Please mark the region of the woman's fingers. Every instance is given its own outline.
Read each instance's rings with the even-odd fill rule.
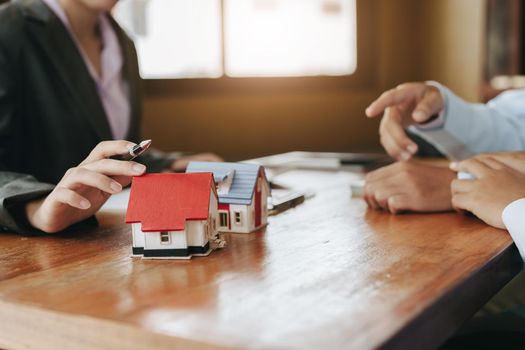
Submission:
[[[483,163],[492,169],[497,170],[501,170],[505,168],[508,168],[507,165],[501,162],[496,159],[489,156],[484,156],[486,157],[476,157],[479,161]]]
[[[452,204],[453,208],[461,210],[464,210],[472,212],[473,204],[473,200],[472,195],[463,193],[459,193],[461,194],[455,194],[452,198]]]
[[[139,163],[128,161],[123,161],[108,159],[102,159],[83,165],[82,167],[95,172],[103,174],[109,176],[138,176],[142,175],[146,171],[146,167]]]
[[[86,186],[98,189],[109,194],[114,194],[120,192],[122,189],[122,185],[116,181],[107,176],[82,167],[79,167],[71,169],[66,172],[66,176],[60,181],[59,186],[68,188],[74,190],[83,185]]]
[[[466,172],[474,176],[478,179],[484,177],[487,173],[491,171],[491,169],[488,165],[481,161],[475,158],[473,158],[457,163],[451,163],[450,166],[451,169],[458,172]]]
[[[78,209],[85,210],[89,209],[92,206],[88,199],[80,195],[74,191],[68,188],[62,187],[56,187],[54,191],[53,190],[53,195],[55,200],[61,203],[66,204]]]
[[[461,193],[466,193],[470,192],[474,190],[476,186],[476,180],[461,180],[457,179],[452,181],[451,186],[451,190],[452,194]]]
[[[106,158],[116,155],[126,154],[135,144],[131,142],[124,140],[118,140],[116,141],[105,141],[101,142],[95,147],[84,161],[79,165],[82,165]]]

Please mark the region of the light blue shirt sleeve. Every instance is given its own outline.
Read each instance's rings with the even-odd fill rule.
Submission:
[[[457,96],[447,88],[440,84],[433,82],[429,82],[440,90],[445,100],[445,109],[443,113],[443,122],[435,127],[429,128],[411,126],[410,130],[433,145],[451,160],[461,160],[469,158],[476,154],[487,152],[510,151],[525,150],[525,89],[506,91],[486,104],[468,103]]]

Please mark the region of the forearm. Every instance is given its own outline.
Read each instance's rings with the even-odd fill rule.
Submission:
[[[54,185],[45,183],[38,182],[33,176],[11,172],[3,171],[0,174],[0,224],[4,230],[8,230],[14,232],[28,234],[40,233],[35,228],[31,227],[25,215],[25,206],[27,203],[44,197],[53,190]]]
[[[51,184],[39,182],[33,177],[29,175],[3,171],[0,174],[0,225],[2,230],[27,235],[40,235],[46,233],[32,226],[27,216],[27,208],[28,204],[41,200],[51,193],[55,186]],[[95,217],[90,217],[85,220],[83,220],[68,227],[68,230],[73,230],[81,228],[92,227],[96,226],[98,223]]]

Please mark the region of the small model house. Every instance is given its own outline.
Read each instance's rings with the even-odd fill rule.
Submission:
[[[216,238],[218,233],[216,225],[217,217],[218,200],[212,173],[180,174],[169,174],[148,174],[133,178],[126,217],[126,223],[132,224],[133,246],[133,255],[141,255],[145,258],[156,259],[188,259],[195,255],[208,255],[210,251],[210,242]]]
[[[188,166],[186,173],[195,173],[212,172],[216,185],[219,198],[218,213],[219,217],[218,228],[220,232],[250,233],[266,225],[268,213],[267,208],[267,202],[270,191],[270,187],[265,174],[264,167],[252,164],[234,163],[196,162],[191,162]]]

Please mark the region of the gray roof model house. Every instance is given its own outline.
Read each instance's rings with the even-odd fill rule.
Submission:
[[[199,162],[190,162],[185,172],[189,173],[212,172],[216,184],[219,197],[219,231],[246,233],[254,231],[266,225],[267,223],[267,199],[270,193],[270,188],[263,167],[258,165],[239,163]]]

